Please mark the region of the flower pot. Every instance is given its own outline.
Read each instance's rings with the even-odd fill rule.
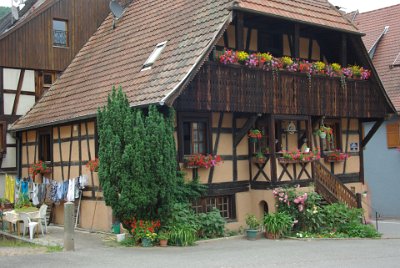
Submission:
[[[280,238],[280,236],[278,234],[267,232],[264,233],[266,239],[271,239],[275,240]]]
[[[141,241],[142,248],[143,247],[152,247],[153,245],[152,241],[151,240],[151,239],[144,237],[146,238],[142,238]]]
[[[325,139],[327,135],[326,132],[320,132],[319,135],[321,139]]]
[[[258,230],[252,229],[247,229],[246,231],[247,239],[250,240],[256,240],[258,232]]]
[[[160,247],[167,247],[168,243],[168,239],[160,239],[159,243],[160,241]]]

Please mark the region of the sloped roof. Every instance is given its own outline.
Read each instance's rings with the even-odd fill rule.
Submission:
[[[247,0],[238,1],[237,8],[243,10],[254,11],[279,17],[286,18],[304,23],[316,25],[357,34],[361,34],[355,26],[338,11],[335,7],[325,0]]]
[[[398,113],[400,113],[400,66],[394,67],[392,66],[396,59],[400,53],[400,4],[376,10],[359,14],[356,18],[356,22],[359,28],[367,34],[363,37],[363,41],[367,49],[370,50],[382,33],[385,27],[389,26],[388,32],[381,38],[376,48],[374,56],[372,60],[387,93]]]
[[[230,0],[203,0],[199,1],[177,0],[166,0],[160,1],[136,0],[127,8],[124,15],[116,24],[116,29],[112,28],[113,20],[110,14],[98,30],[81,50],[61,77],[41,99],[26,115],[15,122],[11,129],[24,129],[42,126],[95,116],[98,107],[105,105],[109,93],[114,85],[121,86],[126,93],[132,106],[140,106],[166,103],[170,105],[183,86],[200,67],[212,47],[225,30],[231,19],[233,5],[240,5],[248,9],[252,8],[257,12],[267,2],[273,2],[276,8],[262,11],[275,14],[286,5],[291,11],[278,15],[301,21],[309,16],[315,24],[325,25],[324,19],[317,20],[318,14],[326,14],[332,21],[329,27],[335,27],[339,30],[355,29],[346,24],[344,19],[337,10],[324,0],[273,0],[269,1],[243,0],[239,2]],[[151,69],[141,72],[142,66],[157,44],[166,41],[166,47]],[[336,18],[340,22],[336,24],[332,23]],[[330,7],[333,11],[328,11]]]

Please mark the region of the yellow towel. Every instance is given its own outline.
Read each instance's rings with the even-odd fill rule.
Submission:
[[[14,199],[15,183],[15,178],[12,176],[6,174],[5,194],[5,198],[9,200],[12,203],[14,203]]]

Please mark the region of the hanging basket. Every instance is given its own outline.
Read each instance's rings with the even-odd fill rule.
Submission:
[[[321,139],[325,139],[327,135],[326,132],[320,132],[319,135]]]

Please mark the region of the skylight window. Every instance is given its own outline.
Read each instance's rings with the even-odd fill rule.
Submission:
[[[142,71],[146,70],[151,69],[151,67],[158,58],[166,46],[167,41],[166,43],[166,41],[158,44],[157,44],[155,48],[146,61],[143,66]]]

